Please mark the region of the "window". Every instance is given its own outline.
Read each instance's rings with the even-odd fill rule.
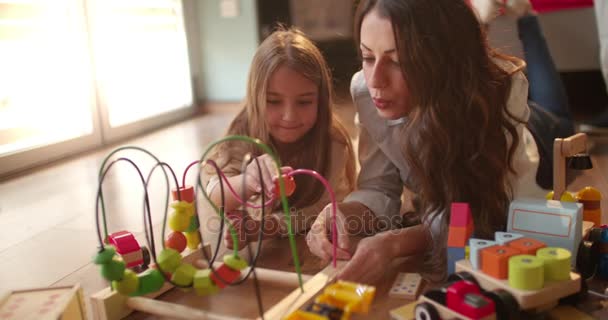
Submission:
[[[193,93],[181,0],[0,0],[0,175],[87,149],[185,117],[193,112]]]

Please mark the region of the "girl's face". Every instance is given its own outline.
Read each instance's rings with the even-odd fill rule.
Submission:
[[[267,106],[266,115],[266,119],[271,135],[277,142],[284,143],[292,143],[297,141],[305,135],[315,124],[317,119],[318,101],[318,87],[314,82],[306,78],[299,73],[286,66],[281,66],[270,76],[266,94],[266,102]]]
[[[373,9],[363,18],[360,33],[360,48],[363,60],[362,66],[368,89],[375,105],[380,116],[386,119],[396,119],[405,116],[409,109],[407,101],[408,95],[406,83],[400,67],[400,63],[391,22],[388,18],[382,17],[378,14],[377,9]]]

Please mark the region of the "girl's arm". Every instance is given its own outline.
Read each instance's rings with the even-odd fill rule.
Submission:
[[[248,188],[242,184],[242,174],[239,175],[228,177],[228,182],[233,188],[239,196],[243,193],[243,189],[245,189],[246,195],[246,199],[250,199],[254,194],[252,191],[248,190]],[[224,182],[224,197],[225,203],[224,212],[229,212],[239,208],[241,204],[228,188],[228,187]],[[213,179],[209,182],[214,184],[211,188],[209,195],[211,200],[218,208],[221,204],[221,190],[218,179]]]

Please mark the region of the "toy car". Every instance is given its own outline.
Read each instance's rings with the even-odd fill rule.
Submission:
[[[140,246],[132,233],[124,230],[113,233],[108,236],[108,243],[112,245],[116,248],[116,252],[121,256],[128,268],[134,268],[138,267],[142,270],[146,270],[150,262],[150,254],[148,249],[144,246]]]

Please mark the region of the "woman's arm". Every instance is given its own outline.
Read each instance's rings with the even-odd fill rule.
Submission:
[[[338,275],[339,279],[349,280],[369,284],[375,284],[383,277],[383,269],[392,261],[397,258],[410,256],[420,254],[430,249],[432,242],[432,238],[428,228],[425,225],[421,224],[415,226],[401,229],[385,231],[377,234],[374,236],[365,238],[360,241],[353,257]]]

